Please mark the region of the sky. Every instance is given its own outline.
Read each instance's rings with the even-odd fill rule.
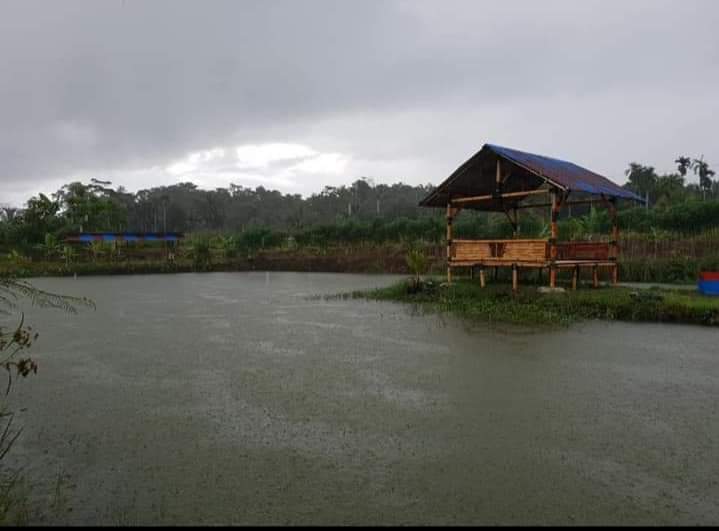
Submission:
[[[208,189],[236,184],[308,195],[367,176],[377,183],[438,184],[486,142],[571,160],[623,184],[629,161],[653,165],[661,172],[672,171],[677,155],[702,156],[714,167],[719,166],[719,0],[697,0],[299,0],[162,0],[0,0],[0,204],[20,205],[33,194],[53,192],[69,181],[99,178],[132,190],[189,181]]]

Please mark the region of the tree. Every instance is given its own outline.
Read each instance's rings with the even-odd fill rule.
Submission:
[[[24,378],[37,372],[38,364],[30,357],[25,354],[39,335],[25,321],[24,314],[18,309],[18,302],[22,299],[27,299],[35,306],[57,308],[72,313],[77,313],[77,306],[95,307],[90,299],[64,296],[44,291],[36,288],[26,281],[0,277],[0,314],[7,316],[18,313],[17,325],[10,328],[0,327],[0,367],[6,371],[7,381],[2,397],[6,398],[10,392],[14,378]],[[5,400],[0,397],[0,464],[22,433],[22,428],[17,429],[13,426],[14,412],[10,410]],[[7,523],[8,518],[13,512],[13,506],[3,502],[0,506],[0,523]],[[5,476],[0,476],[1,488],[6,493],[12,488],[13,480],[7,485]]]
[[[671,204],[679,202],[685,199],[687,194],[684,185],[684,177],[680,174],[671,173],[663,175],[658,177],[655,188],[656,205],[661,206],[670,206]]]
[[[680,156],[674,161],[677,165],[677,169],[681,177],[686,177],[687,171],[691,167],[692,163],[691,158],[684,156]]]
[[[57,201],[52,200],[43,194],[40,194],[36,197],[32,197],[26,202],[26,207],[21,216],[23,228],[22,231],[22,236],[27,244],[36,243],[44,241],[46,234],[55,232],[59,228],[61,221],[56,217],[60,207]]]
[[[625,175],[629,178],[626,187],[644,197],[654,198],[658,177],[653,166],[645,166],[635,162],[631,162],[627,170],[625,170]]]
[[[698,159],[694,159],[693,166],[694,173],[699,176],[699,186],[703,194],[703,199],[706,199],[706,193],[712,190],[712,181],[711,177],[716,173],[709,166],[707,162],[703,160],[703,155]]]

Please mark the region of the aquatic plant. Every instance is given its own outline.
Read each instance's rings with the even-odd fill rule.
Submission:
[[[351,297],[403,302],[421,305],[430,310],[451,313],[474,320],[507,322],[522,324],[564,326],[583,319],[599,319],[660,322],[674,322],[718,326],[719,322],[719,299],[703,296],[693,291],[654,288],[640,291],[619,287],[591,289],[581,289],[561,293],[541,294],[532,286],[526,286],[514,297],[509,284],[491,284],[482,289],[476,281],[459,280],[448,286],[436,283],[436,289],[415,291],[404,281],[385,288],[351,293]]]
[[[0,403],[0,465],[21,434],[23,428],[15,429],[13,425],[15,414],[7,406],[3,399],[9,395],[15,378],[24,378],[38,372],[38,363],[26,354],[38,336],[37,332],[25,322],[24,312],[19,311],[18,302],[22,299],[27,299],[35,306],[55,308],[71,313],[77,313],[78,306],[94,307],[94,303],[87,298],[66,296],[41,290],[22,280],[0,277],[0,314],[7,315],[19,313],[18,324],[9,329],[0,326],[0,368],[6,370],[7,382]],[[11,513],[17,515],[17,499],[14,490],[19,480],[18,472],[9,472],[0,466],[0,523],[5,523]]]
[[[405,260],[408,267],[413,276],[411,283],[413,289],[417,290],[421,288],[421,282],[422,284],[421,275],[426,273],[428,266],[428,258],[421,248],[414,247],[409,249],[405,257]]]

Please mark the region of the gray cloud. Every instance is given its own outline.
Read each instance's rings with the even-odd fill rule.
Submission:
[[[719,161],[714,131],[719,105],[714,94],[719,81],[718,3],[711,1],[602,1],[508,2],[396,0],[351,2],[302,0],[189,2],[124,0],[47,2],[5,1],[0,6],[0,201],[17,201],[74,177],[108,176],[131,189],[176,181],[165,169],[194,152],[249,144],[286,143],[303,145],[319,154],[342,156],[346,163],[329,172],[309,163],[288,173],[288,164],[271,165],[250,172],[235,168],[233,159],[196,168],[197,181],[211,187],[236,182],[254,186],[263,180],[285,191],[307,193],[369,174],[381,181],[437,182],[488,140],[569,158],[621,180],[622,169],[634,158],[668,170],[675,155],[703,153],[710,162]]]

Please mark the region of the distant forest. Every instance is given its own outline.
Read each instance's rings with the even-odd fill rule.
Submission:
[[[84,231],[170,231],[220,233],[241,233],[260,229],[292,235],[312,229],[315,234],[330,234],[342,227],[362,238],[374,232],[383,234],[382,239],[423,237],[428,240],[441,239],[443,213],[438,209],[419,208],[417,203],[434,188],[430,185],[376,184],[363,177],[348,186],[326,187],[320,192],[305,198],[259,187],[252,189],[232,184],[227,188],[204,190],[189,182],[152,188],[132,193],[107,181],[93,179],[88,183],[75,182],[67,184],[50,196],[42,194],[28,199],[24,209],[0,207],[0,245],[3,249],[32,247],[45,241],[49,235],[58,239],[71,232]],[[632,162],[626,172],[626,187],[649,199],[649,209],[626,204],[620,218],[625,228],[641,231],[656,229],[689,232],[719,226],[719,181],[713,179],[715,173],[702,158],[677,157],[677,172],[659,176],[653,167]],[[462,215],[466,232],[494,235],[503,230],[495,227],[506,224],[486,214]],[[546,213],[522,213],[521,225],[523,234],[537,234],[546,229]],[[602,228],[609,223],[602,215],[585,210],[573,212],[587,219],[576,221],[575,226],[592,225],[587,230]],[[698,177],[699,184],[685,182],[692,173]],[[402,234],[413,222],[412,235]]]

